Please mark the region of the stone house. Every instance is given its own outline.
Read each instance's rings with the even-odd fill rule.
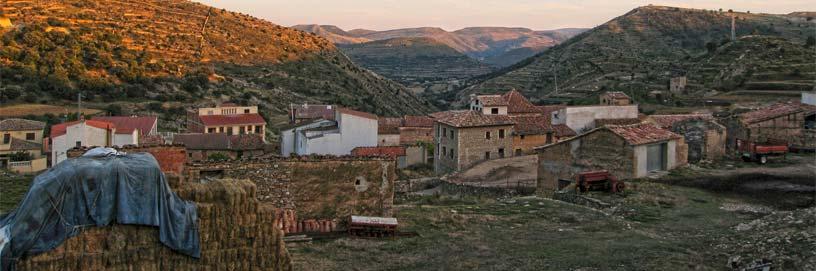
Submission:
[[[173,138],[173,144],[184,145],[186,149],[187,157],[187,161],[202,161],[210,159],[212,155],[220,154],[231,159],[258,157],[265,154],[266,145],[261,138],[255,135],[229,135],[221,133],[205,134],[193,133],[191,134],[176,134]]]
[[[508,115],[486,115],[476,111],[467,110],[465,111],[452,111],[438,112],[431,115],[434,120],[434,138],[436,151],[434,161],[435,171],[441,173],[457,171],[467,168],[481,161],[512,156],[512,137],[514,124]]]
[[[600,105],[627,105],[632,104],[631,98],[623,92],[617,91],[611,91],[600,95]]]
[[[681,94],[685,93],[688,80],[687,81],[687,77],[683,76],[678,76],[680,77],[674,77],[670,79],[669,87],[669,91],[674,94]]]
[[[400,128],[403,123],[403,118],[380,117],[378,120],[378,133],[377,138],[378,146],[399,146],[401,142],[400,141]]]
[[[533,153],[535,148],[541,146],[558,142],[565,139],[576,135],[576,133],[564,124],[552,125],[550,117],[544,114],[541,115],[532,115],[510,116],[511,120],[515,123],[513,137],[513,148],[515,156]]]
[[[349,155],[354,148],[361,147],[373,147],[378,145],[378,116],[371,114],[339,107],[335,112],[334,120],[319,119],[314,121],[295,124],[281,128],[281,155],[288,156],[292,154],[301,155],[319,154],[324,155]]]
[[[7,119],[0,121],[0,134],[2,134],[2,142],[0,142],[0,167],[7,168],[13,171],[25,173],[35,172],[43,170],[47,167],[47,159],[43,158],[44,144],[43,135],[46,124],[42,122],[23,119]],[[27,153],[32,159],[23,161],[12,161],[11,156],[17,153]]]
[[[697,163],[703,160],[721,160],[725,155],[725,149],[727,132],[725,126],[717,123],[712,114],[680,114],[676,115],[649,115],[645,122],[652,123],[662,128],[684,136],[685,142],[688,146],[688,154],[687,161],[690,163]]]
[[[304,104],[300,105],[294,104],[290,104],[289,117],[289,123],[292,124],[307,122],[310,122],[319,119],[334,120],[335,112],[337,107],[333,105],[316,105]]]
[[[500,95],[471,95],[469,109],[480,112],[487,115],[532,115],[549,114],[553,111],[564,107],[559,105],[547,106],[536,106],[524,97],[522,93],[516,90],[512,90]]]
[[[216,107],[210,108],[200,108],[196,110],[187,112],[187,133],[223,133],[228,135],[251,134],[255,134],[260,136],[265,142],[266,122],[258,112],[258,106],[239,106],[231,103],[227,103]]]
[[[597,128],[585,133],[557,143],[536,148],[539,164],[538,191],[546,193],[557,189],[559,179],[574,179],[575,174],[586,171],[599,170],[607,170],[620,179],[628,179],[646,177],[650,172],[668,170],[681,166],[683,158],[687,156],[687,150],[682,136],[650,124],[636,124],[621,126],[606,126]]]
[[[397,168],[401,168],[400,169],[408,167],[407,158],[406,148],[401,146],[379,146],[377,147],[358,147],[352,150],[351,155],[357,157],[380,157],[394,159],[397,163]]]
[[[816,150],[816,106],[809,105],[794,101],[773,104],[726,119],[724,123],[727,128],[727,149],[735,149],[737,139],[756,142],[764,142],[771,140],[787,142],[792,149]]]
[[[399,128],[400,138],[400,145],[414,145],[418,143],[433,143],[433,124],[434,122],[432,118],[425,116],[415,116],[405,115],[402,124]]]

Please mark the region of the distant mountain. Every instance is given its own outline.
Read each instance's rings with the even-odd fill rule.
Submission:
[[[361,43],[370,41],[370,39],[358,37],[354,34],[345,31],[335,26],[331,25],[313,25],[298,25],[292,26],[292,28],[311,33],[316,34],[327,39],[331,42],[337,44],[346,44]]]
[[[443,43],[459,52],[479,60],[485,60],[485,63],[497,66],[504,66],[515,63],[498,57],[511,51],[515,51],[510,54],[513,60],[520,60],[532,56],[545,48],[558,44],[583,31],[583,29],[564,29],[544,31],[535,31],[524,28],[492,27],[472,27],[450,32],[440,28],[432,27],[411,28],[382,31],[365,30],[359,29],[346,32],[341,30],[333,31],[312,27],[295,26],[296,28],[323,36],[335,41],[340,44],[350,44],[355,39],[363,39],[361,42],[399,38],[415,38],[420,37],[433,39]],[[342,38],[337,36],[341,31],[346,35]],[[521,51],[515,49],[527,48]]]
[[[491,68],[434,39],[428,38],[395,38],[393,39],[381,40],[358,44],[339,45],[340,49],[356,63],[369,69],[379,74],[407,85],[425,82],[451,80],[460,80],[491,72]]]
[[[607,90],[620,90],[629,92],[641,101],[649,101],[648,92],[655,90],[667,90],[668,80],[674,76],[687,75],[689,79],[689,90],[696,93],[713,90],[722,91],[760,89],[772,91],[805,88],[800,85],[803,75],[812,76],[816,70],[812,49],[806,52],[805,39],[814,32],[813,26],[794,16],[701,10],[654,6],[639,7],[592,30],[582,33],[533,57],[490,75],[474,79],[467,88],[456,93],[459,102],[464,102],[470,93],[496,93],[515,88],[536,100],[566,100],[594,102],[598,94]],[[730,42],[731,15],[736,16],[737,42]],[[554,94],[556,75],[559,92]]]
[[[3,17],[10,19],[14,26],[0,29],[0,76],[3,104],[25,102],[54,103],[71,103],[80,92],[85,96],[84,105],[104,108],[112,103],[125,108],[125,112],[162,114],[167,128],[177,121],[184,108],[227,101],[259,105],[263,114],[274,123],[283,120],[289,103],[332,103],[383,115],[419,114],[433,110],[427,102],[413,95],[402,86],[357,66],[326,39],[245,15],[188,1],[174,0],[67,0],[63,1],[9,1],[3,8]]]

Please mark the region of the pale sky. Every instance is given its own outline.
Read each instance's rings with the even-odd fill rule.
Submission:
[[[336,25],[346,30],[361,28],[376,30],[432,26],[451,31],[472,26],[492,26],[523,27],[539,30],[573,27],[594,27],[623,14],[637,7],[650,4],[703,9],[718,9],[764,13],[786,14],[795,11],[816,11],[816,0],[685,0],[640,1],[634,0],[424,0],[213,0],[196,0],[204,4],[247,14],[285,26],[300,24],[325,24]]]

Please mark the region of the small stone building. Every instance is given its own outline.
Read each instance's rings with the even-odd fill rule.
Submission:
[[[402,118],[379,117],[378,120],[377,146],[400,146],[400,127],[402,126],[403,120]]]
[[[683,76],[678,76],[680,77],[674,77],[670,79],[669,87],[669,91],[674,94],[681,94],[685,93],[687,84],[687,77]]]
[[[203,161],[220,156],[232,159],[255,157],[261,156],[265,154],[266,145],[260,136],[256,135],[228,135],[219,133],[211,134],[178,134],[174,135],[173,143],[184,145],[187,150],[188,161]]]
[[[650,172],[668,170],[681,166],[684,159],[687,155],[687,150],[682,136],[650,124],[636,124],[620,126],[606,126],[594,129],[586,133],[555,144],[544,146],[536,149],[539,158],[538,181],[538,191],[544,193],[551,192],[557,189],[559,179],[574,179],[575,174],[586,171],[599,170],[607,170],[620,179],[628,179],[646,177]]]
[[[507,115],[486,115],[476,111],[466,110],[468,111],[448,111],[435,113],[430,116],[434,118],[434,125],[435,157],[434,161],[435,171],[439,173],[446,173],[465,169],[481,161],[512,156],[512,149],[513,121]]]
[[[544,114],[536,116],[534,115],[514,116],[510,116],[511,120],[515,123],[513,137],[513,149],[516,156],[532,153],[536,147],[554,143],[576,135],[576,132],[563,124],[556,125],[552,125],[550,116]]]
[[[786,141],[792,148],[810,150],[816,149],[816,106],[808,105],[796,101],[790,102],[778,103],[732,117],[724,121],[727,128],[727,146],[730,150],[736,148],[736,139],[758,142],[765,142],[769,140]]]
[[[632,103],[631,99],[628,95],[623,92],[615,91],[610,91],[612,92],[607,92],[601,95],[600,96],[600,105],[628,105]]]
[[[650,115],[646,121],[673,132],[684,136],[685,142],[688,146],[688,154],[687,161],[690,163],[697,163],[703,160],[718,160],[724,158],[727,132],[725,126],[716,122],[711,114],[682,114],[678,115]]]

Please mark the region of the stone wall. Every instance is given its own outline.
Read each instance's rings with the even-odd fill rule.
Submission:
[[[251,179],[258,187],[257,200],[270,203],[277,208],[295,210],[299,219],[337,219],[344,220],[351,215],[389,216],[393,205],[394,185],[396,178],[396,160],[380,158],[340,157],[301,157],[286,159],[264,159],[218,162],[189,163],[184,175],[188,182],[197,182],[203,179],[217,178]]]
[[[779,117],[747,125],[741,123],[738,117],[734,117],[729,119],[724,122],[727,128],[727,145],[729,149],[735,149],[736,143],[736,139],[750,140],[756,142],[765,142],[770,139],[787,141],[793,147],[798,148],[811,149],[816,148],[816,141],[810,140],[809,133],[804,129],[806,113],[803,112],[793,114]]]
[[[177,175],[183,172],[188,157],[186,149],[183,145],[148,145],[138,146],[128,145],[130,146],[117,147],[117,150],[125,152],[136,153],[146,152],[152,154],[157,161],[162,171],[162,172],[175,174]],[[73,158],[78,157],[94,147],[83,147],[81,148],[74,148],[67,151],[67,158]]]
[[[725,155],[726,131],[725,127],[715,122],[706,120],[687,120],[676,123],[672,126],[671,130],[676,133],[684,136],[685,142],[688,146],[688,151],[687,162],[696,163],[702,160],[719,160]]]
[[[551,135],[550,140],[554,142],[548,142],[546,134],[532,134],[530,135],[524,135],[522,140],[522,136],[518,135],[513,136],[513,151],[514,155],[521,155],[530,154],[534,153],[534,148],[546,145],[557,141],[557,137],[555,135]]]
[[[197,259],[177,253],[160,243],[156,227],[128,225],[116,225],[105,227],[90,227],[85,229],[78,235],[69,239],[54,250],[31,257],[21,259],[16,266],[21,270],[291,270],[291,259],[282,240],[283,233],[276,222],[277,210],[270,204],[262,203],[255,199],[256,189],[254,183],[244,180],[220,180],[204,184],[188,183],[180,187],[174,188],[181,198],[196,202],[198,215],[201,250],[201,258]]]
[[[608,170],[619,179],[626,179],[634,177],[635,165],[633,148],[626,143],[622,138],[607,130],[596,130],[598,131],[583,136],[567,140],[538,150],[539,159],[537,192],[546,194],[555,191],[558,187],[558,179],[573,179],[576,173],[593,170]]]

